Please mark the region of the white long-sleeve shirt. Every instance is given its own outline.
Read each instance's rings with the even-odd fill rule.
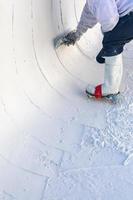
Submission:
[[[102,24],[101,25],[102,31],[105,32],[111,31],[116,25],[118,22],[120,17],[127,15],[130,11],[133,11],[133,0],[86,0],[86,3],[82,12],[82,14],[80,20],[78,24],[77,29],[80,33],[84,33],[89,29],[87,28],[91,28],[98,23]]]

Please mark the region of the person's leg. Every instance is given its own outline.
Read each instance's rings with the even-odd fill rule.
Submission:
[[[123,48],[125,44],[133,39],[133,30],[132,26],[133,22],[133,13],[130,13],[130,14],[121,18],[115,28],[111,31],[104,33],[103,44],[103,48],[100,52],[97,57],[97,61],[100,63],[105,63],[105,68],[104,83],[101,85],[95,87],[89,85],[87,88],[86,92],[93,95],[98,98],[112,94],[116,94],[119,92],[122,76],[123,71],[122,56]]]
[[[115,28],[111,31],[104,33],[103,43],[103,47],[99,54],[97,55],[96,59],[98,63],[105,63],[105,61],[104,57],[107,56],[105,57],[115,56],[123,52],[124,45],[129,42],[133,39],[133,30],[132,26],[133,22],[133,12],[121,18],[120,19],[118,23]]]

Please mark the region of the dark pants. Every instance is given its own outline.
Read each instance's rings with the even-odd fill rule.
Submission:
[[[102,41],[103,47],[102,49],[96,58],[97,62],[101,63],[105,63],[105,59],[102,57],[106,57],[115,56],[123,52],[124,45],[129,42],[133,39],[133,12],[131,12],[125,16],[120,18],[118,23],[113,30],[105,33],[104,34],[103,43]]]

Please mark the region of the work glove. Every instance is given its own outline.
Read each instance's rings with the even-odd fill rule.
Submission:
[[[79,38],[83,35],[78,31],[72,31],[70,32],[65,36],[63,40],[65,45],[69,46],[70,45],[76,45],[74,44],[81,39]]]

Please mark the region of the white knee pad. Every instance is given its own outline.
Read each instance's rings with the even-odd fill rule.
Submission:
[[[105,71],[104,78],[103,91],[104,94],[114,94],[119,92],[120,87],[123,73],[123,69],[122,54],[118,54],[120,55],[109,57],[105,57]]]
[[[104,78],[104,82],[101,86],[102,94],[104,96],[111,94],[117,94],[119,92],[122,78],[123,73],[123,69],[122,54],[118,54],[120,55],[109,57],[105,57],[105,69]],[[91,94],[95,94],[96,88],[95,86],[88,85],[87,90],[87,92]]]

